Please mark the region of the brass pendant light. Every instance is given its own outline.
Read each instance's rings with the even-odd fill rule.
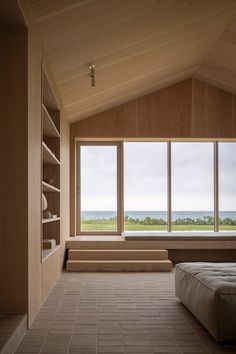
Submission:
[[[91,85],[91,87],[95,87],[95,66],[94,64],[90,64],[89,66],[90,70]]]

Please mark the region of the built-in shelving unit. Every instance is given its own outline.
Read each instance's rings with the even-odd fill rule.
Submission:
[[[55,155],[43,140],[42,144],[43,156],[43,163],[46,164],[60,165],[60,163],[56,156]]]
[[[42,191],[47,201],[47,209],[42,214],[42,260],[44,261],[60,247],[60,111],[59,106],[46,72],[42,65]],[[57,245],[50,249],[44,249],[43,244],[44,244],[43,240],[55,240]]]
[[[60,138],[60,135],[57,128],[49,114],[46,107],[45,107],[44,103],[42,103],[42,107],[43,123],[43,135],[46,136],[56,137]]]
[[[43,224],[48,223],[55,222],[60,220],[60,217],[56,217],[58,218],[43,218],[42,221]]]
[[[44,261],[60,248],[60,245],[55,246],[54,248],[50,250],[46,249],[43,251],[43,259]]]
[[[60,192],[60,190],[52,185],[49,184],[43,181],[42,184],[42,188],[43,192]]]

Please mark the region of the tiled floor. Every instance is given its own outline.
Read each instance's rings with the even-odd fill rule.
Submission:
[[[85,354],[104,353],[108,354],[123,353],[147,354],[162,353],[229,353],[236,353],[236,344],[226,345],[217,345],[204,329],[174,296],[174,273],[63,273],[60,279],[55,286],[37,317],[15,353],[67,354]]]

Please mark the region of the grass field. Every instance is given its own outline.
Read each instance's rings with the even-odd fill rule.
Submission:
[[[115,222],[109,222],[111,221],[106,222],[102,221],[101,223],[97,222],[95,223],[82,222],[81,229],[83,231],[116,231],[116,226]],[[147,225],[137,224],[125,223],[125,231],[167,231],[167,227],[164,225]],[[172,231],[212,231],[214,230],[213,225],[194,225],[188,224],[190,225],[172,225]],[[220,231],[227,231],[236,230],[236,225],[220,225]]]

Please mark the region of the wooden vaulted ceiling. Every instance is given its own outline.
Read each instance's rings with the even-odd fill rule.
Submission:
[[[236,94],[236,18],[229,23],[227,28],[220,37],[213,48],[209,53],[205,60],[199,67],[195,74],[195,76],[221,88],[228,90]]]
[[[47,55],[59,87],[70,122],[76,121],[155,90],[192,76],[196,76],[214,83],[231,90],[236,91],[236,43],[236,0],[31,0],[32,10],[38,24]],[[89,68],[90,63],[95,64],[96,74],[96,87],[90,87]]]

